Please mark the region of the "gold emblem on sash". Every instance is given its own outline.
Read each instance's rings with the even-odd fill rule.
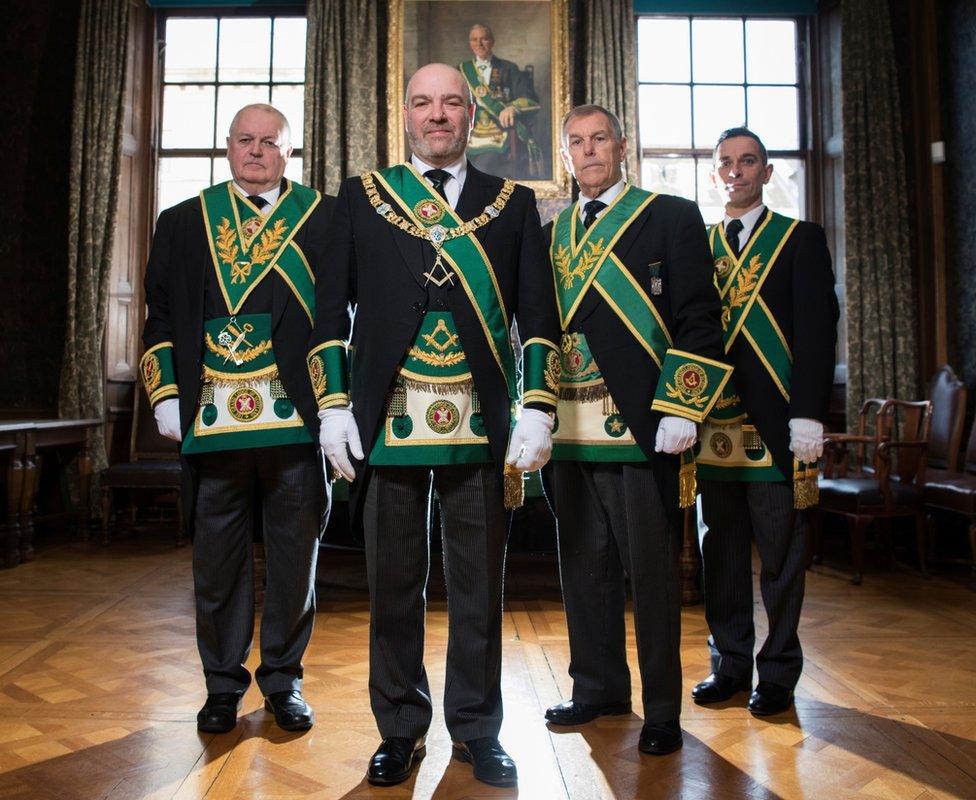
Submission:
[[[228,219],[224,217],[219,225],[216,246],[219,259],[231,268],[231,283],[246,283],[251,275],[253,266],[260,266],[267,262],[279,249],[285,233],[288,229],[283,219],[276,220],[272,228],[264,230],[260,236],[260,240],[249,249],[249,260],[237,259],[240,250],[236,232]]]
[[[689,362],[679,367],[676,371],[674,377],[675,382],[680,385],[684,392],[692,397],[696,397],[702,393],[707,386],[708,382],[707,376],[704,370],[696,364]]]
[[[559,275],[565,289],[573,289],[576,277],[585,282],[587,274],[598,262],[604,250],[604,239],[602,238],[595,242],[586,242],[587,252],[583,252],[574,262],[569,248],[562,244],[558,245],[553,258]]]
[[[761,260],[761,254],[756,254],[750,258],[748,267],[743,267],[735,277],[735,282],[730,288],[723,305],[722,318],[723,330],[727,330],[731,317],[732,310],[744,305],[748,302],[757,285],[758,275],[764,265]]]
[[[717,275],[720,279],[724,279],[729,273],[732,267],[732,260],[727,256],[722,256],[714,260],[714,265]]]
[[[476,97],[481,98],[487,95],[489,90],[487,86],[483,84],[479,84],[478,86],[474,88],[473,93]]]
[[[426,413],[426,421],[429,428],[436,433],[443,434],[451,433],[458,425],[460,421],[460,412],[455,404],[445,399],[441,399],[431,404]]]
[[[431,199],[423,199],[416,203],[413,208],[414,214],[425,222],[432,224],[439,222],[444,217],[445,211],[441,204]]]

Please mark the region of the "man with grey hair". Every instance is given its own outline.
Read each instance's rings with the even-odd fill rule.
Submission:
[[[494,35],[490,27],[482,23],[476,23],[469,29],[469,45],[474,57],[458,65],[475,100],[476,108],[467,157],[480,169],[490,174],[524,179],[542,177],[541,151],[532,131],[533,120],[540,107],[531,79],[513,62],[494,55]]]
[[[403,113],[411,160],[343,182],[330,231],[330,274],[317,285],[317,318],[309,356],[310,374],[327,376],[316,384],[322,422],[321,446],[336,470],[352,481],[352,511],[363,515],[371,609],[369,690],[372,708],[383,741],[369,762],[367,781],[384,786],[405,781],[421,757],[432,716],[431,694],[423,661],[426,587],[430,563],[428,516],[431,489],[440,499],[449,632],[443,710],[456,759],[472,763],[475,778],[495,786],[515,784],[517,768],[497,739],[502,721],[501,672],[503,571],[509,508],[519,505],[523,471],[538,469],[548,460],[558,377],[557,324],[554,291],[533,191],[481,172],[464,158],[473,106],[463,76],[452,66],[430,63],[410,77]],[[523,346],[522,386],[516,381],[516,364],[509,332],[514,318]]]
[[[209,188],[159,215],[145,278],[147,307],[141,375],[161,434],[179,443],[183,478],[182,500],[192,531],[197,640],[209,697],[196,718],[199,731],[218,733],[231,730],[252,677],[244,665],[251,649],[254,621],[252,542],[255,525],[262,527],[267,564],[267,582],[260,635],[261,659],[255,678],[279,727],[303,731],[313,724],[313,713],[302,697],[302,657],[312,632],[322,477],[315,446],[318,434],[317,408],[306,371],[305,356],[315,310],[314,281],[325,252],[324,231],[335,200],[283,177],[291,151],[287,119],[271,105],[244,106],[234,117],[227,139],[227,155],[233,179]]]
[[[678,564],[681,541],[681,507],[694,503],[694,455],[697,425],[707,414],[732,370],[720,362],[722,343],[719,309],[701,214],[691,201],[644,191],[624,181],[621,166],[628,148],[618,119],[604,107],[589,105],[571,110],[562,124],[562,158],[579,185],[581,197],[547,228],[562,331],[562,372],[553,447],[552,482],[558,525],[560,571],[569,632],[572,699],[549,708],[545,716],[552,725],[579,725],[605,715],[630,714],[631,686],[625,643],[625,576],[631,584],[644,722],[638,743],[639,751],[660,756],[681,748],[680,598]]]

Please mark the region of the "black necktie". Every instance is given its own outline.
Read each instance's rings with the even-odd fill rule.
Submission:
[[[584,206],[584,213],[583,224],[586,229],[590,228],[596,219],[598,213],[608,206],[607,204],[598,200],[589,200]]]
[[[432,169],[424,172],[424,177],[431,181],[432,187],[446,202],[447,200],[446,194],[444,186],[447,180],[453,176],[448,171],[441,169]]]
[[[247,199],[260,210],[269,205],[269,201],[263,197],[259,195],[248,195]]]
[[[725,235],[726,241],[736,257],[738,257],[741,251],[739,244],[740,239],[739,235],[744,227],[740,219],[735,218],[731,220],[725,227]]]

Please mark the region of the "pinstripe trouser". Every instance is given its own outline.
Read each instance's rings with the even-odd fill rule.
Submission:
[[[382,737],[420,737],[427,733],[432,717],[430,690],[423,660],[427,578],[430,564],[428,513],[431,487],[438,493],[442,514],[443,553],[448,602],[449,637],[445,681],[444,710],[448,730],[455,741],[498,735],[502,722],[501,673],[501,634],[503,578],[508,520],[504,505],[501,473],[493,463],[428,467],[410,466],[373,468],[366,488],[364,526],[371,606],[369,689],[372,709]]]
[[[558,525],[560,573],[569,631],[574,700],[588,705],[630,701],[631,694],[630,673],[627,665],[625,627],[626,577],[630,579],[645,723],[653,724],[678,719],[681,710],[680,595],[678,560],[682,538],[678,521],[676,458],[659,458],[647,463],[554,462],[552,473]]]
[[[802,669],[802,652],[797,632],[804,594],[805,576],[805,516],[793,509],[793,488],[786,483],[766,482],[699,481],[699,534],[701,539],[706,617],[711,634],[712,671],[737,680],[747,681],[752,679],[755,636],[753,616],[752,539],[754,535],[761,563],[760,589],[769,624],[768,635],[755,659],[759,679],[789,688],[796,686]]]
[[[244,664],[251,650],[254,622],[253,549],[254,514],[260,512],[267,565],[267,581],[260,634],[261,662],[255,677],[263,694],[300,688],[303,672],[301,660],[311,635],[314,618],[314,578],[319,539],[320,500],[323,486],[320,463],[311,444],[234,450],[192,456],[200,479],[196,503],[193,557],[197,642],[204,669],[208,693],[244,692],[252,680]]]

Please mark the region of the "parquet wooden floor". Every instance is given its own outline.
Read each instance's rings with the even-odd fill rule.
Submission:
[[[686,700],[683,713],[684,749],[664,758],[641,756],[635,748],[642,720],[637,716],[607,718],[579,728],[548,730],[541,717],[545,707],[569,695],[567,634],[553,561],[512,559],[505,616],[503,685],[506,711],[502,740],[519,764],[518,790],[493,789],[473,780],[469,767],[452,761],[442,714],[435,712],[426,759],[409,783],[379,790],[363,781],[364,768],[378,741],[366,694],[368,611],[360,554],[326,556],[315,633],[307,655],[305,693],[319,716],[315,728],[303,735],[284,733],[272,724],[255,687],[248,693],[238,729],[222,736],[197,734],[194,716],[205,694],[194,641],[189,549],[173,550],[171,533],[160,530],[117,542],[110,547],[41,540],[36,561],[0,574],[0,800],[241,799],[433,798],[443,800],[519,797],[534,800],[603,800],[631,798],[976,798],[976,597],[960,579],[924,579],[905,567],[870,574],[859,589],[825,567],[810,573],[801,633],[807,660],[794,712],[765,722],[746,713],[744,696],[723,706],[702,708]],[[682,652],[686,693],[708,670],[702,607],[684,610]],[[445,603],[434,585],[428,623],[427,664],[435,698],[442,695],[446,646]],[[640,687],[630,632],[635,708],[639,707]]]

